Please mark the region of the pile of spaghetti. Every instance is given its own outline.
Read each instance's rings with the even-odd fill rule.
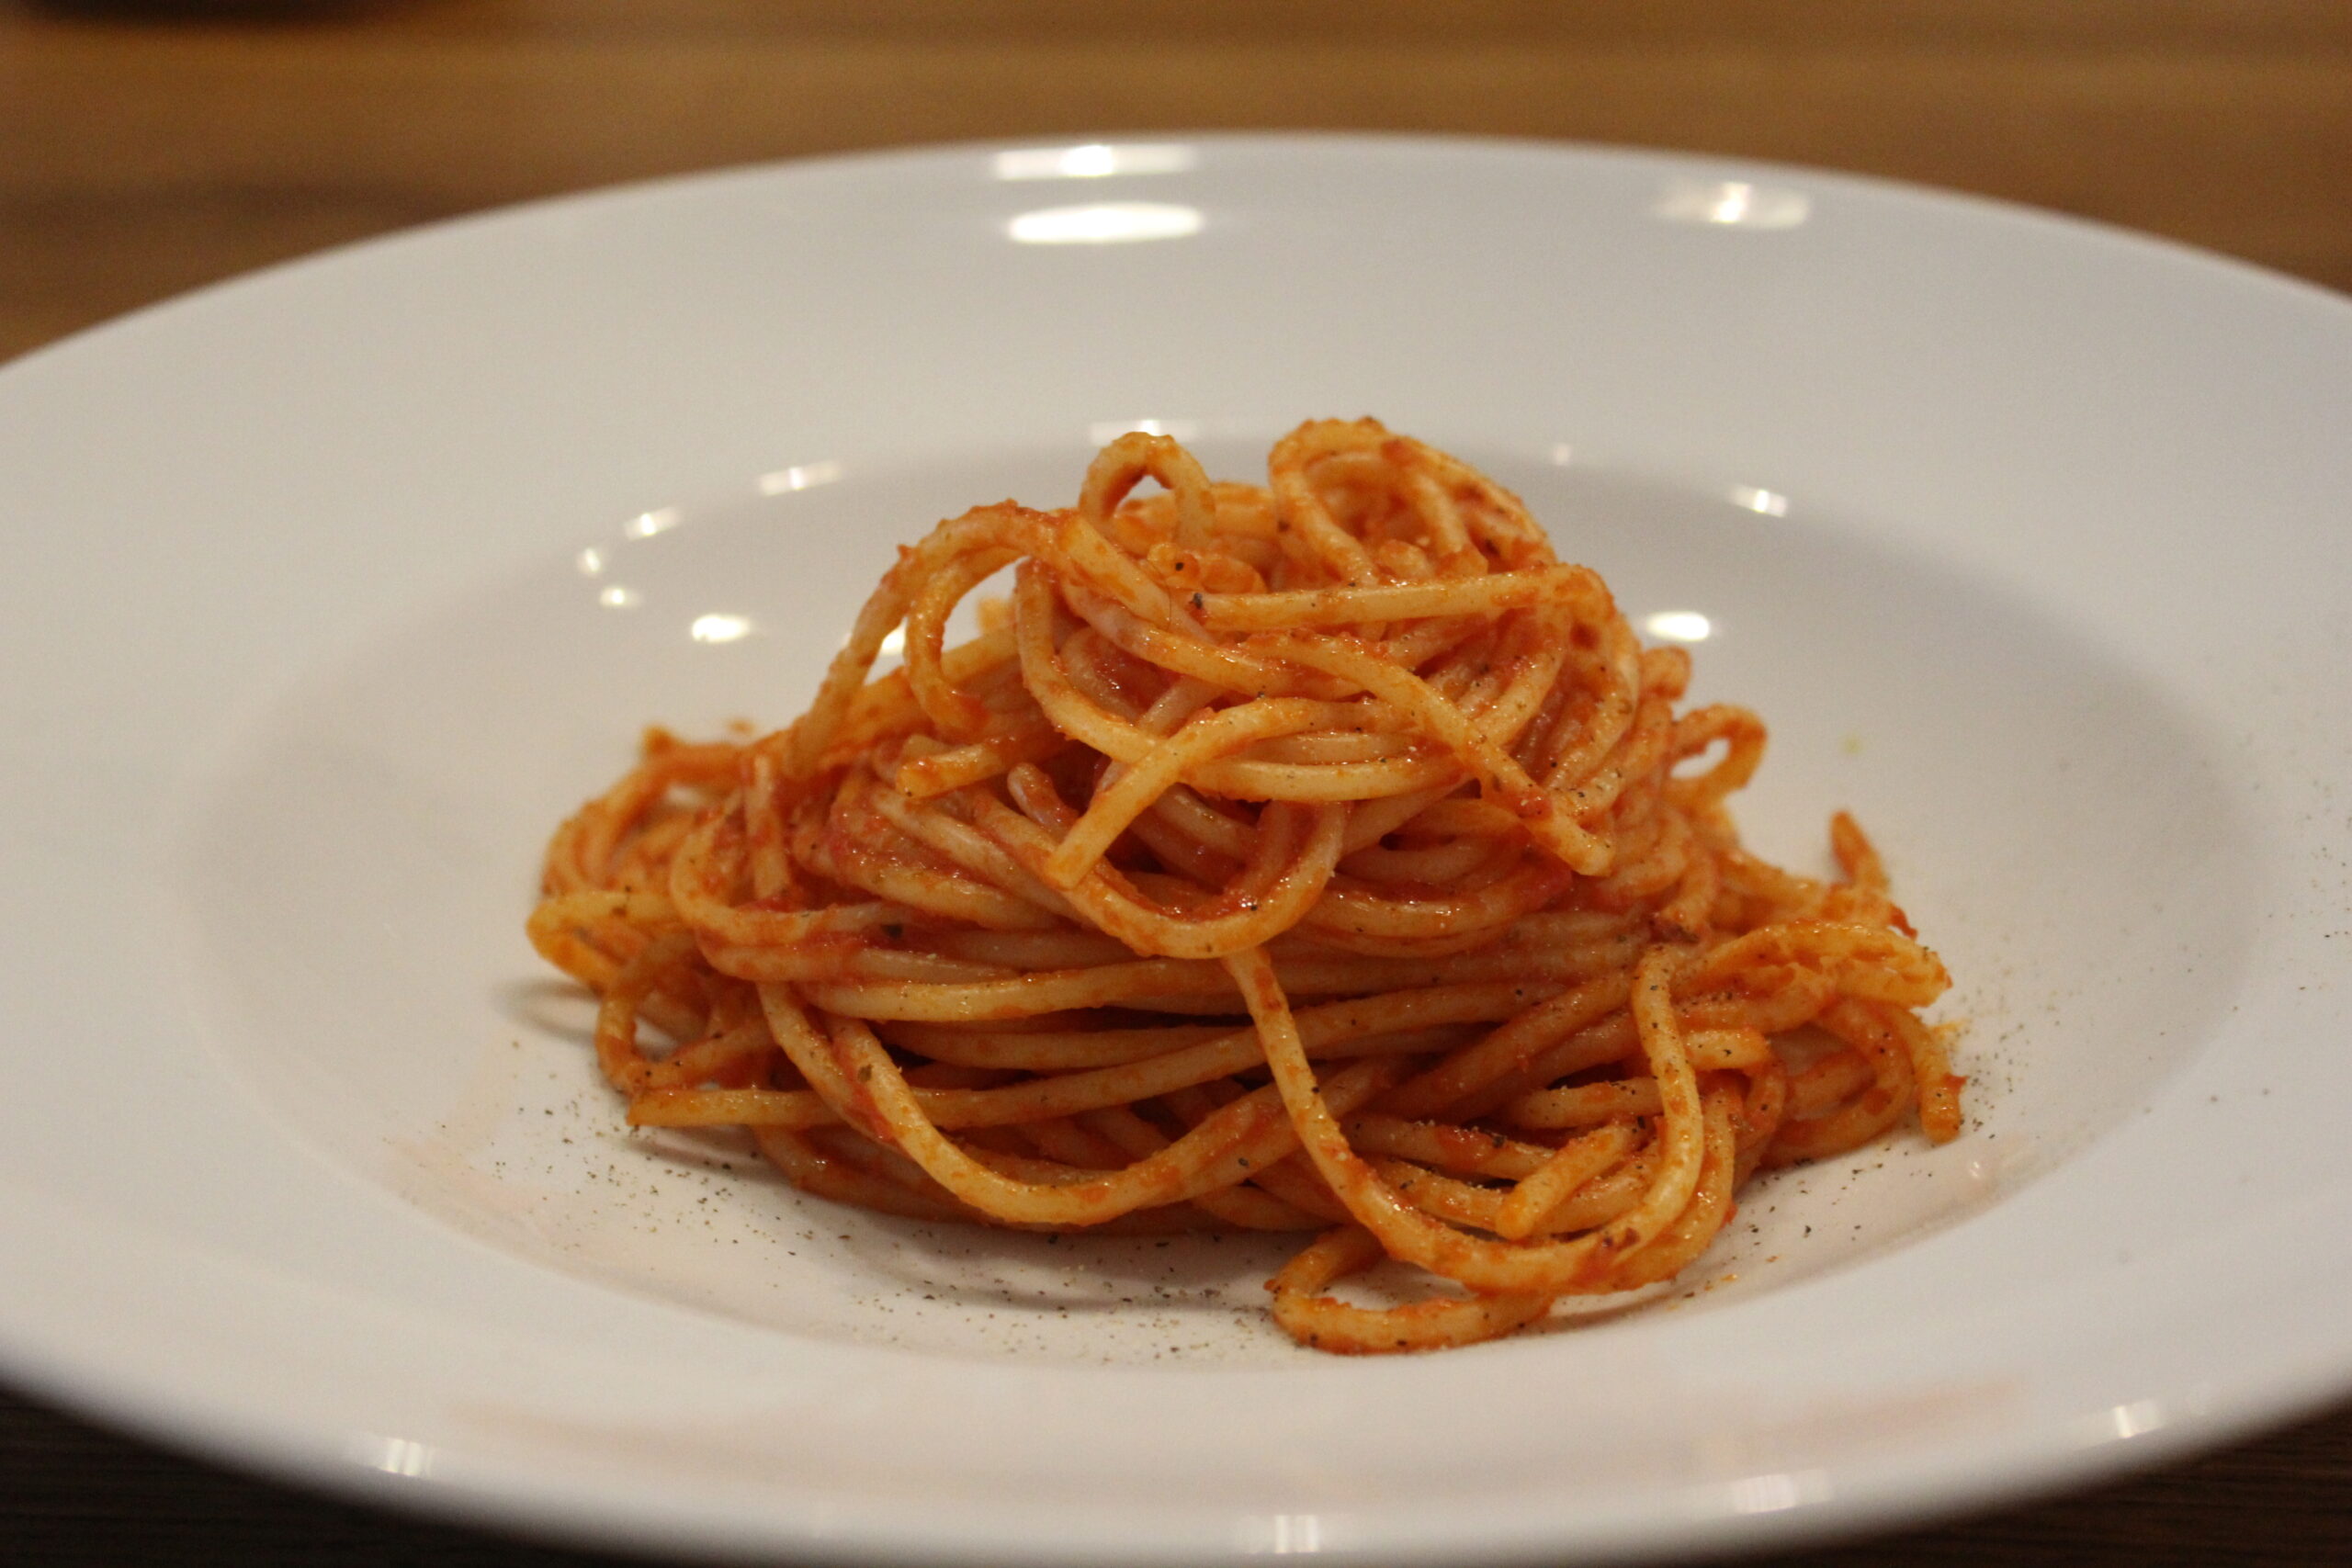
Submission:
[[[746,1128],[789,1180],[815,1194],[899,1214],[1049,1231],[1231,1228],[1318,1233],[1270,1283],[1276,1320],[1302,1344],[1351,1353],[1426,1348],[1485,1339],[1543,1317],[1558,1297],[1627,1291],[1669,1278],[1707,1247],[1757,1170],[1854,1148],[1911,1117],[1938,1142],[1957,1134],[1961,1110],[1940,1036],[1917,1015],[1948,980],[1889,897],[1879,857],[1848,818],[1832,822],[1837,882],[1781,871],[1743,851],[1723,804],[1758,765],[1764,728],[1736,706],[1676,707],[1690,673],[1682,649],[1643,648],[1595,572],[1559,561],[1517,497],[1442,452],[1365,422],[1306,423],[1272,449],[1268,488],[1214,482],[1175,441],[1131,434],[1102,449],[1069,509],[982,505],[900,551],[800,720],[765,738],[697,745],[650,733],[640,765],[555,834],[530,933],[542,954],[598,993],[597,1057],[638,1126]],[[1366,1302],[1329,1289],[1387,1258],[1453,1281]],[[980,601],[980,636],[946,647],[950,611],[1008,567],[1012,596]],[[876,673],[886,638],[903,638],[903,665]]]

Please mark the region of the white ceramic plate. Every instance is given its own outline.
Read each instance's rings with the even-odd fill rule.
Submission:
[[[1104,147],[958,150],[750,171],[551,203],[368,245],[207,292],[34,355],[0,373],[7,839],[0,1157],[0,1353],[13,1380],[215,1454],[375,1497],[608,1543],[854,1561],[1190,1563],[1299,1550],[1399,1562],[1559,1562],[1787,1541],[1986,1504],[2183,1452],[2342,1393],[2352,1380],[2352,1173],[2342,1161],[2352,1025],[2352,310],[2337,298],[2182,251],[2011,210],[1807,172],[1528,146],[1368,140],[1219,140]],[[789,717],[892,545],[975,500],[1065,500],[1103,432],[1158,420],[1239,476],[1297,419],[1368,412],[1491,467],[1646,621],[1696,631],[1702,691],[1760,708],[1776,745],[1743,819],[1769,853],[1818,865],[1827,812],[1849,805],[1885,843],[1905,903],[1955,971],[1973,1123],[1944,1150],[1908,1141],[1766,1184],[1686,1289],[1608,1322],[1421,1359],[1345,1363],[1291,1349],[1258,1313],[1263,1251],[955,1236],[801,1201],[719,1145],[629,1138],[579,1044],[580,1004],[539,973],[520,934],[544,832],[626,761],[637,726]]]

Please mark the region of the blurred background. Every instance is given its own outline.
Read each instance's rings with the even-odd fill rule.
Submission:
[[[963,139],[1051,139],[1117,131],[1313,128],[1576,139],[1789,161],[1945,186],[2129,226],[2352,292],[2352,6],[2338,0],[0,0],[0,360],[198,285],[322,248],[521,199],[731,164]],[[603,1560],[351,1508],[166,1454],[0,1392],[0,1562],[567,1564]],[[2339,1410],[2245,1447],[2086,1495],[1773,1562],[1849,1568],[1897,1563],[2309,1563],[2352,1561],[2352,1411]]]
[[[713,165],[950,140],[1148,130],[1302,127],[1481,133],[1671,147],[1817,164],[1967,190],[2081,214],[2219,250],[2341,289],[2352,288],[2352,7],[2335,0],[0,0],[0,357],[198,284],[340,242],[519,199]]]

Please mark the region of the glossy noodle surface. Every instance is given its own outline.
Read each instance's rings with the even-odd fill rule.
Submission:
[[[1102,449],[1069,507],[977,506],[905,549],[864,608],[808,711],[784,731],[697,745],[650,732],[640,764],[556,832],[529,932],[543,955],[599,994],[598,1061],[639,1126],[742,1126],[792,1182],[820,1196],[909,1216],[1044,1230],[1296,1230],[1303,1250],[1270,1281],[1274,1320],[1303,1344],[1344,1353],[1427,1349],[1492,1337],[1543,1318],[1559,1297],[1626,1292],[1670,1278],[1709,1246],[1756,1171],[1854,1148],[1907,1122],[1942,1142],[1962,1125],[1943,1032],[1920,1016],[1949,979],[1891,897],[1878,854],[1849,818],[1831,819],[1838,881],[1793,875],[1744,852],[1724,804],[1762,759],[1764,725],[1737,706],[1683,707],[1688,653],[1642,647],[1597,574],[1562,560],[1517,498],[1436,448],[1364,421],[1308,423],[1272,448],[1266,486],[1214,482],[1175,441],[1132,434]],[[1330,1287],[1390,1258],[1441,1279],[1408,1300],[1341,1299]],[[950,613],[1010,568],[1010,597],[980,604],[981,634],[949,647]],[[894,634],[904,663],[875,670]]]

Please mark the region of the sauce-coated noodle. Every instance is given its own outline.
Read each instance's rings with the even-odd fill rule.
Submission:
[[[1756,1170],[1856,1147],[1913,1114],[1931,1140],[1958,1134],[1960,1082],[1919,1012],[1949,982],[1890,898],[1877,852],[1842,813],[1830,835],[1844,877],[1826,884],[1774,868],[1742,851],[1724,803],[1761,758],[1761,722],[1734,706],[1675,710],[1690,675],[1683,649],[1643,649],[1594,572],[1561,562],[1517,498],[1445,454],[1369,422],[1306,423],[1273,448],[1268,488],[1212,482],[1175,441],[1132,434],[1102,449],[1071,508],[977,507],[899,553],[800,721],[763,739],[695,745],[650,734],[640,765],[556,833],[530,931],[542,954],[598,993],[597,1057],[639,1126],[742,1126],[791,1180],[815,1194],[903,1215],[1046,1229],[1320,1231],[1272,1283],[1276,1321],[1303,1344],[1350,1353],[1428,1348],[1488,1338],[1543,1317],[1558,1296],[1619,1292],[1668,1279],[1707,1247]],[[1340,1301],[1327,1288],[1389,1257],[1461,1287],[1385,1307]],[[983,604],[981,636],[950,649],[943,628],[958,602],[1012,567],[1011,604]],[[884,637],[903,627],[904,667],[873,673]]]

